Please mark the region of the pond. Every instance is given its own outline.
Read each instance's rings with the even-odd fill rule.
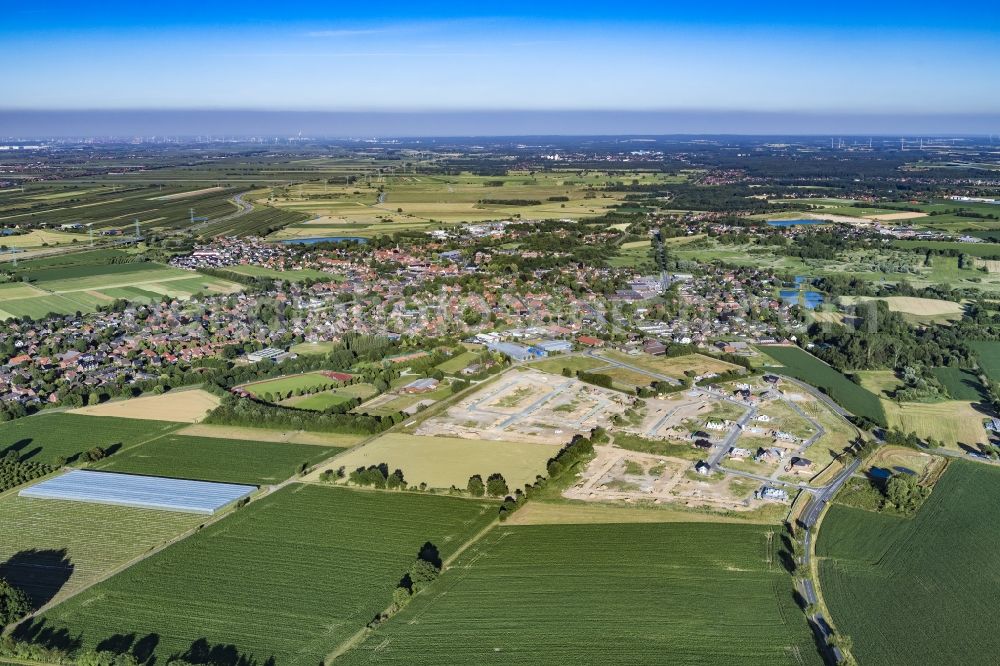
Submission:
[[[807,309],[814,309],[819,306],[824,302],[824,297],[822,293],[810,290],[802,291],[795,289],[780,289],[779,294],[780,298],[789,303],[799,303]]]
[[[824,220],[810,219],[788,219],[786,220],[768,220],[766,224],[776,227],[787,227],[803,225],[808,225],[827,224],[828,222]]]

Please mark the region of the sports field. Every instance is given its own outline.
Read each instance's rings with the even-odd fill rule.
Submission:
[[[18,528],[5,531],[0,543],[0,577],[27,591],[37,606],[46,603],[58,594],[64,596],[76,591],[149,549],[197,525],[204,517],[193,514],[54,500],[26,499],[12,493],[0,498],[0,524]]]
[[[73,409],[69,413],[95,416],[191,423],[195,423],[201,420],[212,410],[220,404],[220,398],[201,389],[171,391],[163,394],[146,396],[124,400],[111,401],[97,405]]]
[[[242,388],[257,396],[261,396],[267,393],[284,396],[297,390],[311,390],[335,386],[338,382],[318,372],[308,373],[284,376],[243,385]]]
[[[805,618],[793,601],[792,579],[779,562],[775,527],[715,523],[550,525],[501,527],[464,553],[439,581],[343,659],[344,664],[621,664],[656,663],[676,665],[727,664],[772,666],[822,663]]]
[[[97,469],[125,473],[254,485],[276,484],[294,475],[303,464],[312,465],[329,457],[343,449],[311,445],[176,435],[172,434],[126,450],[97,465]]]
[[[361,466],[384,463],[392,470],[400,468],[408,486],[419,485],[422,481],[432,488],[449,488],[453,485],[464,490],[471,475],[480,474],[484,480],[493,472],[501,472],[512,490],[534,482],[537,475],[546,475],[546,462],[558,452],[560,446],[533,443],[479,440],[444,437],[418,436],[392,432],[386,434],[371,442],[340,457],[329,466],[334,469],[343,466],[349,471]],[[306,478],[316,480],[322,470],[318,470]]]
[[[112,635],[160,636],[154,652],[158,664],[174,654],[182,655],[200,640],[211,647],[232,646],[233,664],[238,655],[262,664],[271,657],[278,664],[314,666],[343,641],[360,629],[391,602],[393,590],[427,541],[435,545],[444,559],[496,517],[496,504],[428,495],[358,491],[309,485],[292,485],[259,501],[62,604],[44,615],[41,625],[54,631],[64,630],[81,637],[82,648],[92,648]]]
[[[995,545],[1000,519],[995,507],[1000,500],[1000,469],[958,460],[952,463],[915,517],[902,518],[834,505],[821,526],[817,546],[822,593],[838,630],[853,638],[852,650],[860,663],[892,665],[981,663],[1000,651],[1000,635],[993,629],[995,610],[1000,600],[1000,579],[993,573],[999,563]]]
[[[346,386],[329,391],[308,395],[292,397],[282,402],[283,405],[294,407],[298,409],[320,411],[356,398],[364,400],[376,395],[377,391],[371,384],[361,383]]]
[[[71,463],[81,453],[97,446],[112,452],[167,433],[177,428],[179,423],[155,423],[134,419],[89,416],[67,413],[55,413],[32,416],[0,424],[0,456],[11,450],[17,451],[21,458],[53,465],[61,456]]]
[[[798,347],[778,345],[764,345],[759,349],[784,367],[768,369],[787,374],[822,390],[842,407],[853,414],[866,417],[877,424],[886,425],[886,417],[878,397],[850,380],[834,368]]]

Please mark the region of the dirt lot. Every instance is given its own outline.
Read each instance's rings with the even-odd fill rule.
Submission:
[[[562,493],[565,498],[585,501],[666,504],[677,504],[692,508],[707,508],[732,511],[750,511],[758,508],[762,503],[752,498],[753,492],[759,487],[759,483],[720,474],[703,477],[696,475],[691,462],[675,458],[625,451],[605,446],[596,447],[597,454],[581,475],[579,482]]]
[[[622,414],[636,399],[621,393],[593,386],[574,379],[529,370],[521,372],[509,372],[499,380],[450,407],[447,411],[422,423],[416,430],[417,435],[448,436],[470,439],[533,442],[548,444],[564,444],[576,433],[586,434],[594,427],[607,425],[614,414]]]
[[[298,430],[276,430],[257,428],[222,425],[194,424],[182,429],[176,433],[181,435],[267,442],[281,442],[321,446],[351,447],[365,438],[361,435],[330,433],[310,432]]]
[[[74,413],[96,416],[109,416],[125,418],[191,423],[199,422],[212,410],[220,404],[219,398],[201,389],[193,390],[178,390],[159,395],[147,396],[125,400],[108,402],[103,404],[70,410]]]
[[[386,463],[391,470],[402,469],[407,485],[414,486],[425,482],[429,487],[447,489],[453,485],[464,489],[472,475],[479,474],[484,480],[497,471],[503,475],[512,490],[534,482],[538,475],[546,475],[546,462],[559,451],[559,446],[520,442],[498,441],[481,441],[443,437],[424,437],[392,432],[384,435],[335,459],[306,477],[306,481],[318,481],[323,470],[344,467],[349,471],[364,466]]]

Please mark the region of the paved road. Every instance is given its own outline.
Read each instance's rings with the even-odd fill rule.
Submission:
[[[221,222],[231,220],[246,215],[254,210],[254,204],[243,197],[248,193],[244,192],[238,194],[233,197],[232,202],[240,208],[236,212],[223,216],[204,221],[194,225],[190,230],[197,230],[217,222]]]
[[[727,435],[721,444],[715,448],[707,461],[710,467],[716,468],[721,459],[733,446],[738,440],[744,428],[747,424],[756,414],[756,408],[751,406],[736,423],[736,425]]]
[[[833,411],[844,418],[853,417],[854,415],[843,408],[833,400],[826,394],[812,386],[792,377],[774,371],[770,369],[766,370],[775,374],[781,374],[782,378],[790,383],[795,385],[823,402]]]
[[[679,385],[680,383],[676,378],[658,373],[614,359],[597,354],[594,350],[586,351],[585,355],[613,366],[634,371],[674,385]]]
[[[814,527],[826,506],[844,484],[857,470],[861,464],[861,460],[855,459],[835,479],[812,498],[802,521],[806,527],[804,539],[804,552],[802,557],[801,566],[809,572],[798,589],[808,605],[814,605],[818,603],[819,599],[812,576],[811,563],[812,544]],[[825,643],[829,641],[833,631],[826,619],[821,613],[817,612],[809,616],[814,628]],[[843,653],[839,648],[834,646],[831,650],[837,664],[843,659]]]

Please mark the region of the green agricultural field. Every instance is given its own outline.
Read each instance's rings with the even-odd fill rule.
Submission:
[[[969,343],[978,356],[979,366],[989,379],[994,382],[1000,382],[1000,341],[975,341]]]
[[[798,379],[818,388],[826,393],[846,410],[858,416],[863,416],[878,424],[886,425],[886,417],[878,397],[850,380],[834,368],[798,347],[778,345],[760,346],[761,350],[784,367],[778,368],[767,368],[771,371],[782,373]]]
[[[792,579],[779,562],[777,534],[769,527],[714,523],[554,525],[502,527],[465,552],[441,580],[341,660],[346,664],[619,664],[658,663],[675,665],[728,664],[772,666],[822,663],[804,615],[793,602]]]
[[[177,435],[169,435],[142,444],[112,457],[97,467],[107,471],[233,483],[261,485],[278,483],[292,476],[305,464],[310,466],[333,455],[343,449],[305,444],[228,439]]]
[[[19,630],[22,637],[44,639],[43,628],[80,637],[83,650],[115,635],[160,636],[154,652],[158,664],[193,648],[233,646],[230,651],[260,664],[273,657],[277,665],[315,665],[391,603],[394,588],[429,541],[445,559],[496,517],[495,503],[419,494],[361,491],[310,485],[292,485],[257,502],[88,590],[45,614],[40,621]]]
[[[428,228],[436,224],[513,218],[534,219],[588,218],[600,216],[619,203],[625,194],[618,192],[603,192],[598,189],[622,178],[605,173],[593,171],[585,174],[552,172],[512,172],[504,176],[396,174],[381,177],[381,181],[336,185],[310,182],[297,184],[286,189],[282,195],[268,200],[268,204],[282,210],[302,212],[317,217],[306,222],[289,226],[273,237],[280,238],[338,236],[368,236],[408,229]],[[658,182],[677,182],[679,176],[667,174],[635,173],[628,176],[646,185]]]
[[[984,663],[1000,651],[1000,637],[994,629],[994,612],[1000,600],[1000,579],[994,573],[998,558],[995,545],[1000,519],[995,509],[1000,499],[1000,470],[970,462],[953,462],[915,517],[901,518],[835,505],[822,523],[817,545],[822,593],[837,629],[853,639],[853,652],[861,664],[912,665],[916,654],[920,663],[943,664]]]
[[[12,492],[0,498],[0,524],[17,529],[4,529],[0,545],[0,578],[5,578],[31,595],[36,606],[46,603],[54,597],[72,594],[149,549],[197,526],[204,516],[181,513],[86,503],[22,498]]]
[[[342,404],[354,398],[365,400],[375,395],[378,391],[370,384],[362,383],[345,386],[334,390],[303,396],[295,397],[285,400],[281,404],[305,410],[322,411],[336,405]]]
[[[932,373],[946,388],[949,394],[954,400],[969,401],[980,401],[986,399],[985,390],[974,372],[964,369],[948,367],[932,368]]]
[[[130,446],[168,433],[184,425],[177,423],[59,413],[37,415],[19,419],[0,424],[0,456],[11,450],[17,451],[22,459],[34,460],[53,465],[60,457],[72,462],[79,454],[96,446],[112,451]]]
[[[0,290],[0,317],[27,316],[39,318],[51,313],[64,314],[94,311],[97,307],[109,305],[117,298],[146,302],[165,297],[188,299],[198,293],[213,294],[233,293],[241,288],[237,283],[149,262],[115,263],[103,263],[103,254],[94,258],[96,263],[76,263],[34,268],[23,274],[32,281],[30,285],[22,283],[19,289],[9,288]]]
[[[337,385],[336,381],[318,372],[284,376],[244,385],[243,388],[258,396],[268,393],[283,395],[298,390],[318,389]]]

